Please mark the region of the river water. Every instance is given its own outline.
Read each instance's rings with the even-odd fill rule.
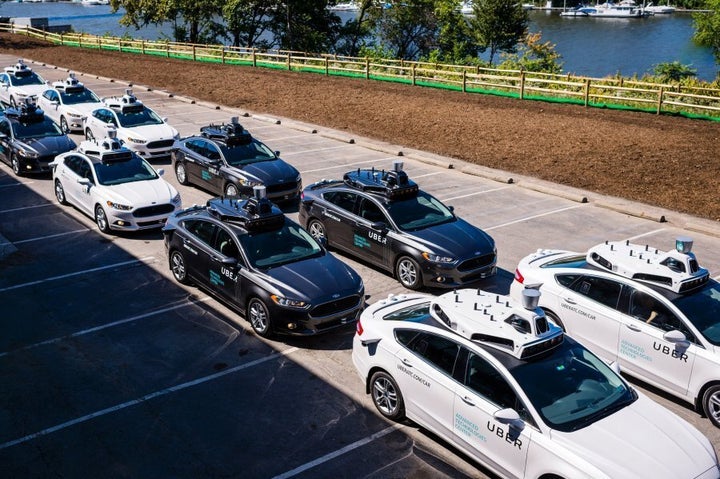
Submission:
[[[698,78],[709,81],[716,78],[718,69],[710,49],[693,45],[693,21],[690,13],[677,12],[667,15],[657,15],[640,19],[610,19],[561,17],[558,11],[535,10],[530,12],[530,31],[541,32],[543,41],[552,43],[559,54],[565,72],[594,77],[602,77],[618,73],[626,77],[651,73],[654,66],[659,63],[678,61],[696,70]],[[119,25],[120,13],[111,13],[110,6],[63,2],[35,3],[1,2],[0,7],[0,17],[47,17],[50,25],[71,24],[75,30],[98,35],[129,36],[148,39],[171,38],[171,29],[169,25],[146,27],[139,31]],[[341,12],[340,16],[346,18],[349,14]]]

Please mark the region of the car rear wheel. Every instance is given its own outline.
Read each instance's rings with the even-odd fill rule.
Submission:
[[[702,398],[702,405],[704,413],[716,427],[720,427],[720,385],[713,385],[706,390]]]
[[[327,239],[326,231],[323,223],[316,219],[311,219],[308,223],[308,228],[307,226],[308,231],[314,238],[319,240],[323,239]]]
[[[85,131],[85,136],[86,140],[90,141],[94,141],[94,136],[92,132],[88,127]]]
[[[58,202],[62,205],[67,205],[68,203],[65,195],[63,186],[62,185],[59,180],[55,180],[55,195]]]
[[[422,278],[419,265],[414,259],[408,256],[403,256],[397,261],[396,268],[396,277],[403,286],[412,290],[416,290],[420,288],[422,284]]]
[[[259,298],[252,298],[247,307],[247,318],[256,334],[262,337],[270,337],[272,333],[269,313],[265,304]]]
[[[70,133],[70,129],[66,119],[64,116],[61,116],[60,121],[60,126],[63,133],[68,134]]]
[[[187,274],[186,264],[182,253],[174,249],[170,255],[170,268],[172,273],[175,280],[182,284],[189,284],[189,280]]]
[[[21,168],[20,163],[17,157],[14,153],[10,153],[10,161],[13,172],[18,176],[23,176],[23,172]]]
[[[378,371],[372,375],[370,383],[371,394],[373,402],[380,413],[387,418],[396,421],[400,421],[405,417],[404,402],[402,395],[395,381],[390,375],[383,371]]]
[[[233,183],[228,183],[225,187],[225,196],[228,197],[238,197],[239,195],[239,191],[236,185],[232,184]]]
[[[181,185],[187,185],[189,184],[187,176],[187,172],[184,163],[180,162],[176,162],[175,169],[176,177],[178,181]]]
[[[110,233],[110,228],[108,219],[106,214],[102,206],[98,204],[95,208],[95,221],[100,231],[104,233]]]

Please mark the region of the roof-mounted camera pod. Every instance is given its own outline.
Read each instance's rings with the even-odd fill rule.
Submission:
[[[360,190],[378,193],[383,195],[390,199],[397,199],[408,198],[416,196],[419,190],[418,186],[414,181],[410,180],[407,174],[403,169],[403,161],[393,161],[393,170],[359,169],[346,173],[343,178],[344,182],[349,186]]]
[[[103,102],[109,107],[124,114],[131,113],[137,113],[143,111],[145,107],[143,103],[134,95],[132,89],[126,89],[124,94],[120,97],[109,97],[103,98]]]
[[[32,70],[24,63],[23,59],[18,59],[17,63],[13,66],[5,67],[4,69],[6,73],[14,75],[18,77],[26,77],[32,75]]]
[[[254,233],[277,230],[285,224],[285,214],[267,198],[265,185],[253,187],[253,197],[247,199],[233,198],[216,198],[207,201],[207,211],[223,222],[233,223],[245,229],[250,233]]]
[[[704,268],[700,267],[692,250],[693,240],[688,237],[678,237],[676,241],[676,249],[664,252],[646,245],[633,244],[629,241],[611,242],[607,241],[590,249],[587,254],[587,262],[597,267],[631,279],[649,283],[679,293],[685,293],[693,290],[705,284],[709,279],[709,272]]]
[[[27,98],[15,108],[7,108],[4,113],[7,117],[17,118],[22,123],[38,123],[44,121],[45,116],[44,111],[35,104],[35,100],[32,96]]]
[[[230,123],[212,124],[200,128],[201,136],[215,140],[223,141],[229,146],[246,145],[251,143],[252,139],[251,135],[239,122],[237,117],[231,117]]]
[[[75,93],[82,92],[85,88],[83,83],[78,80],[73,72],[70,72],[68,76],[65,80],[53,82],[52,85],[56,90],[62,91],[68,93]]]
[[[563,331],[557,326],[548,322],[543,310],[538,307],[540,292],[536,290],[524,290],[522,305],[506,295],[495,294],[476,289],[463,289],[444,294],[434,299],[430,307],[430,314],[449,328],[465,338],[505,351],[520,359],[527,359],[554,348],[563,342]]]
[[[106,137],[100,140],[88,140],[84,141],[78,146],[77,150],[85,155],[94,157],[100,159],[104,164],[126,161],[133,159],[133,152],[125,147],[117,137],[117,133],[115,129],[108,129]]]

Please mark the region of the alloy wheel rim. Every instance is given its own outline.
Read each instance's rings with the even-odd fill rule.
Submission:
[[[175,253],[172,258],[172,272],[176,279],[181,280],[185,278],[185,268],[183,258],[179,254]]]
[[[409,261],[405,260],[400,263],[399,268],[399,275],[402,282],[406,285],[411,285],[415,283],[416,279],[416,271],[413,265]]]
[[[391,382],[385,378],[378,378],[373,385],[373,394],[376,403],[379,409],[386,414],[393,414],[397,406],[397,394]]]
[[[250,317],[251,323],[254,329],[258,331],[265,331],[267,327],[267,315],[264,309],[258,302],[254,302],[250,309]]]

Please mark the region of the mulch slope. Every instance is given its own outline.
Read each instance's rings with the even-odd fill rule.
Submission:
[[[162,58],[57,46],[20,36],[0,33],[0,51],[6,53],[87,73],[125,80],[182,95],[255,112],[281,116],[340,130],[503,170],[720,221],[720,163],[719,159],[720,123],[644,113],[610,110],[431,89],[397,84],[253,68],[200,63]]]

